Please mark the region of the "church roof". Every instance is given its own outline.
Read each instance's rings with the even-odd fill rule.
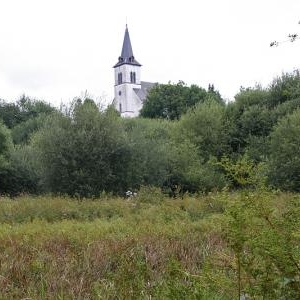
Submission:
[[[156,83],[141,81],[141,88],[134,88],[135,93],[136,93],[140,100],[143,102],[145,101],[149,92],[151,88],[155,86],[158,83]]]
[[[121,55],[117,64],[114,65],[114,68],[124,64],[128,64],[140,66],[142,65],[137,61],[135,59],[133,54],[132,47],[131,43],[128,28],[126,24],[126,26],[125,33],[123,43]]]

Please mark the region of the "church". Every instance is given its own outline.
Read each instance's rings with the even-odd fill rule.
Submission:
[[[137,117],[141,109],[149,91],[155,84],[150,82],[141,81],[141,65],[134,57],[131,43],[128,29],[127,24],[126,26],[121,55],[118,59],[118,62],[113,66],[114,70],[115,79],[114,92],[114,98],[113,103],[117,111],[119,111],[122,117]]]

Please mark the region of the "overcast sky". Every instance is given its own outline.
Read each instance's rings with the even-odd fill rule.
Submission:
[[[112,102],[114,80],[112,67],[117,61],[120,54],[127,19],[130,36],[135,57],[142,65],[142,80],[162,83],[183,81],[189,84],[195,84],[206,88],[212,82],[224,98],[232,100],[241,86],[247,87],[260,83],[264,86],[270,83],[275,76],[300,68],[300,40],[290,43],[284,43],[274,48],[269,47],[271,40],[284,41],[289,33],[300,33],[300,0],[175,0],[171,1],[153,0],[112,0],[108,1],[94,0],[0,0],[0,98],[9,101],[16,101],[22,94],[47,101],[58,106],[61,102],[66,103],[86,92],[97,100],[103,99],[107,102]]]

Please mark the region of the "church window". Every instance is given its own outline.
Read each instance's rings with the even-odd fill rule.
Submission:
[[[119,94],[119,95],[120,97],[122,93],[121,92],[120,90],[118,94]]]
[[[134,72],[130,72],[130,79],[131,83],[136,83],[136,73]]]
[[[118,84],[122,84],[122,73],[118,73]]]
[[[119,103],[119,111],[121,114],[122,110],[122,105],[123,104]]]

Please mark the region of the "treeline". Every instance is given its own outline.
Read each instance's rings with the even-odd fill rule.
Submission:
[[[15,103],[0,102],[0,194],[16,195],[22,193],[45,193],[66,194],[78,197],[96,197],[105,192],[123,195],[126,190],[138,191],[141,186],[155,186],[171,196],[186,192],[205,192],[224,189],[254,188],[260,185],[265,185],[278,189],[292,191],[300,191],[300,79],[299,71],[276,78],[266,89],[259,86],[241,89],[235,97],[235,101],[226,104],[212,84],[207,91],[195,85],[188,87],[182,81],[177,84],[156,85],[150,92],[139,119],[124,119],[111,107],[101,111],[92,99],[75,99],[67,108],[57,109],[44,102],[23,97]]]

